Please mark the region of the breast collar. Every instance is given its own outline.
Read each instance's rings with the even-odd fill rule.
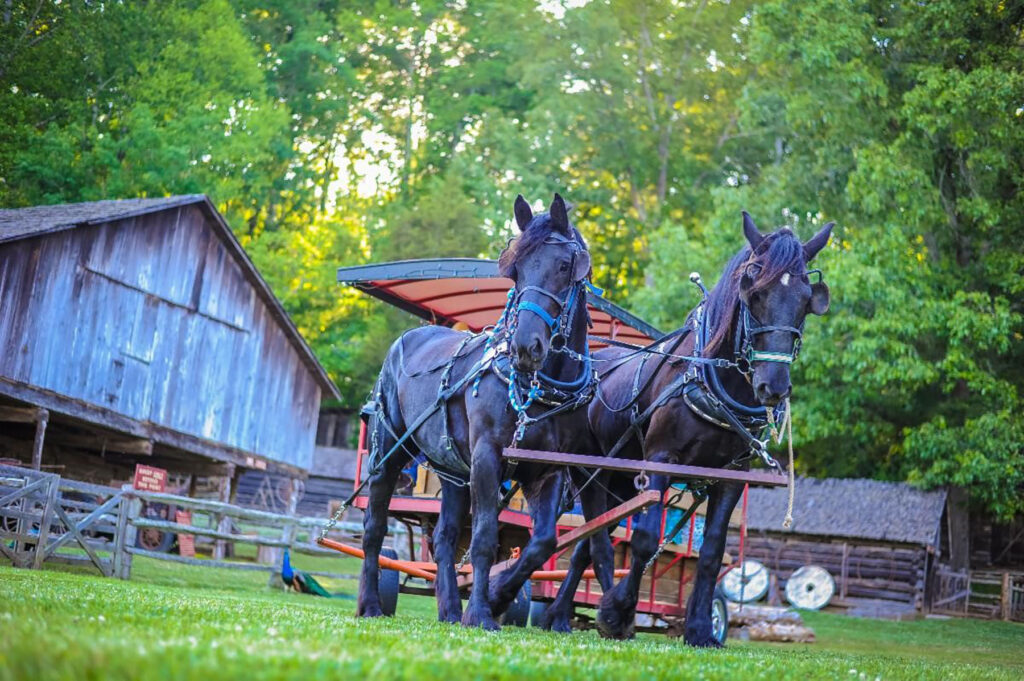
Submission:
[[[720,427],[736,431],[734,424],[738,422],[746,432],[739,434],[754,437],[754,433],[760,434],[768,425],[767,409],[761,405],[746,405],[736,400],[726,391],[713,367],[706,364],[693,362],[687,370],[683,393],[684,400],[689,408],[701,418]],[[701,303],[691,314],[688,323],[692,323],[695,329],[694,356],[701,356],[703,349],[706,345],[708,331],[705,313],[705,304]],[[782,414],[777,414],[775,419],[780,420]]]

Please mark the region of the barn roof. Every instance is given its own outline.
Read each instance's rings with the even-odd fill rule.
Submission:
[[[240,264],[246,277],[261,296],[275,318],[298,351],[303,362],[316,378],[326,396],[341,398],[338,389],[319,362],[311,349],[236,238],[223,217],[205,194],[196,194],[157,198],[109,200],[71,204],[49,205],[15,209],[0,209],[0,243],[82,227],[110,222],[198,203],[217,233]]]
[[[796,482],[792,532],[796,534],[867,539],[934,546],[938,540],[940,524],[946,501],[945,490],[925,491],[904,483],[894,483],[863,479],[826,479],[798,478]],[[748,502],[747,527],[751,531],[785,532],[781,529],[788,501],[787,487],[774,488],[750,488]]]

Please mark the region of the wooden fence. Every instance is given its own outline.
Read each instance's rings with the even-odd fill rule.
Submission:
[[[940,565],[934,575],[934,596],[931,611],[937,613],[1024,622],[1024,573],[1007,571],[955,571]]]
[[[59,475],[0,465],[0,554],[16,566],[39,569],[45,561],[92,565],[105,576],[130,579],[133,557],[142,556],[184,564],[270,572],[272,580],[280,573],[284,548],[299,554],[337,556],[336,552],[321,548],[312,541],[326,522],[326,518],[309,518],[254,510],[216,501],[136,490],[127,485],[119,489],[63,479]],[[137,545],[137,533],[147,529],[205,538],[214,541],[216,559],[206,559],[148,550]],[[161,504],[192,512],[188,524],[146,516],[143,504]],[[262,562],[222,559],[224,545],[254,545]],[[349,579],[355,576],[333,572],[313,571],[313,575]],[[348,533],[361,531],[361,527],[339,522],[337,530]]]

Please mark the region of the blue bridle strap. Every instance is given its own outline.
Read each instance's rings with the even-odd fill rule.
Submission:
[[[532,312],[541,318],[545,322],[552,332],[556,331],[559,323],[558,319],[554,318],[544,309],[532,301],[521,301],[517,307],[517,311],[528,311]]]

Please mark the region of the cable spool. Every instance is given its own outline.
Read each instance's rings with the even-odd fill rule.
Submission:
[[[818,566],[804,566],[794,572],[786,584],[785,591],[787,600],[797,608],[812,610],[818,610],[826,606],[835,594],[835,581],[827,570]]]
[[[761,562],[754,560],[745,560],[741,565],[725,574],[721,581],[721,589],[724,595],[731,601],[741,603],[755,602],[765,596],[769,587],[769,571]]]

